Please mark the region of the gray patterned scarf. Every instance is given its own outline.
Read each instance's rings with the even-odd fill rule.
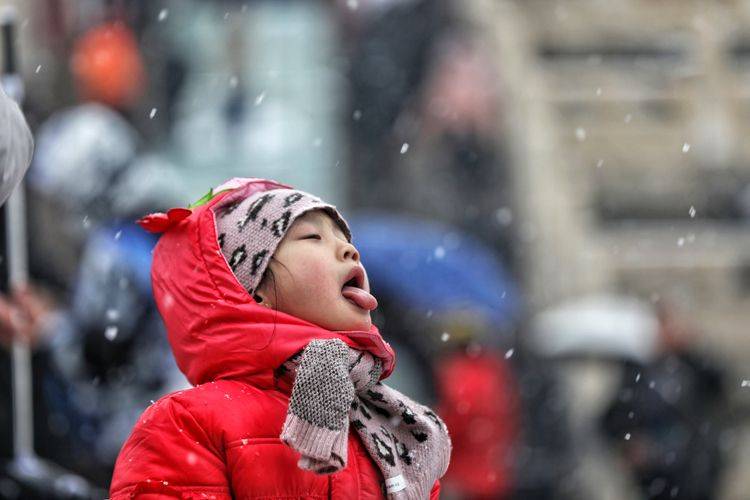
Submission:
[[[346,467],[348,435],[350,423],[358,433],[368,452],[383,474],[388,499],[427,499],[435,482],[447,471],[451,449],[451,443],[446,426],[432,410],[411,400],[399,392],[379,382],[382,369],[380,360],[368,353],[352,349],[339,339],[311,341],[304,350],[291,358],[281,367],[279,376],[294,384],[286,420],[280,437],[283,441],[302,455],[298,464],[300,468],[322,474],[334,473]]]

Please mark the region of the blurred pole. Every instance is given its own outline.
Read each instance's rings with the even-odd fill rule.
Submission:
[[[25,341],[15,338],[12,347],[12,379],[14,456],[17,460],[34,455],[33,440],[33,415],[31,357],[29,346]],[[6,210],[6,232],[9,285],[10,292],[27,284],[28,280],[25,215],[25,201],[22,180],[8,199]],[[24,96],[23,82],[18,72],[15,44],[15,32],[17,20],[16,10],[12,7],[5,7],[0,13],[0,29],[2,33],[3,51],[2,85],[9,97],[15,100],[20,106]]]
[[[9,472],[26,487],[33,491],[36,498],[56,498],[77,499],[102,498],[107,494],[91,487],[86,480],[36,456],[34,449],[32,368],[30,347],[25,340],[14,338],[12,349],[12,381],[14,458],[9,467]],[[6,243],[9,293],[28,284],[28,265],[25,193],[22,179],[12,193],[5,208],[6,216]],[[0,12],[0,31],[2,39],[3,63],[0,83],[8,96],[21,106],[24,95],[23,81],[18,71],[18,54],[15,47],[15,34],[18,16],[15,7],[5,5]]]

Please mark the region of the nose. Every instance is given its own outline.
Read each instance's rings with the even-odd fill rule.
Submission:
[[[348,260],[350,259],[356,262],[360,262],[360,255],[355,246],[348,242],[343,242],[339,249],[339,257],[343,260]]]

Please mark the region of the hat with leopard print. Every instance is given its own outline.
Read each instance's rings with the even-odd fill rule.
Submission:
[[[244,198],[229,197],[228,202],[217,206],[215,212],[218,238],[221,250],[230,268],[244,288],[252,295],[261,281],[270,260],[287,231],[298,217],[311,210],[325,210],[341,228],[350,242],[351,233],[347,223],[333,205],[326,203],[314,195],[296,189],[275,189],[256,193]]]

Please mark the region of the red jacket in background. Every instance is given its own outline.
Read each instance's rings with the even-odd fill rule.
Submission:
[[[349,434],[347,467],[334,475],[318,475],[298,468],[299,454],[279,440],[292,388],[279,385],[273,370],[313,339],[340,339],[353,348],[368,351],[384,360],[383,379],[393,371],[394,353],[374,326],[367,332],[332,332],[292,316],[257,305],[232,274],[219,248],[212,207],[228,193],[223,193],[189,213],[184,209],[158,216],[152,227],[166,231],[155,248],[152,273],[154,292],[177,363],[194,388],[167,395],[144,411],[117,458],[110,494],[113,500],[129,498],[158,499],[197,499],[304,498],[367,499],[384,498],[382,475],[353,429]],[[285,187],[267,180],[235,180],[247,193]],[[431,497],[439,497],[439,483],[435,484]]]
[[[496,500],[509,497],[513,490],[514,460],[519,434],[517,385],[509,366],[502,354],[487,351],[477,355],[470,355],[463,352],[454,353],[441,361],[437,378],[437,387],[440,413],[450,431],[453,445],[450,466],[443,480],[446,487],[450,484],[451,490],[461,494],[461,498],[472,499],[490,498]]]

